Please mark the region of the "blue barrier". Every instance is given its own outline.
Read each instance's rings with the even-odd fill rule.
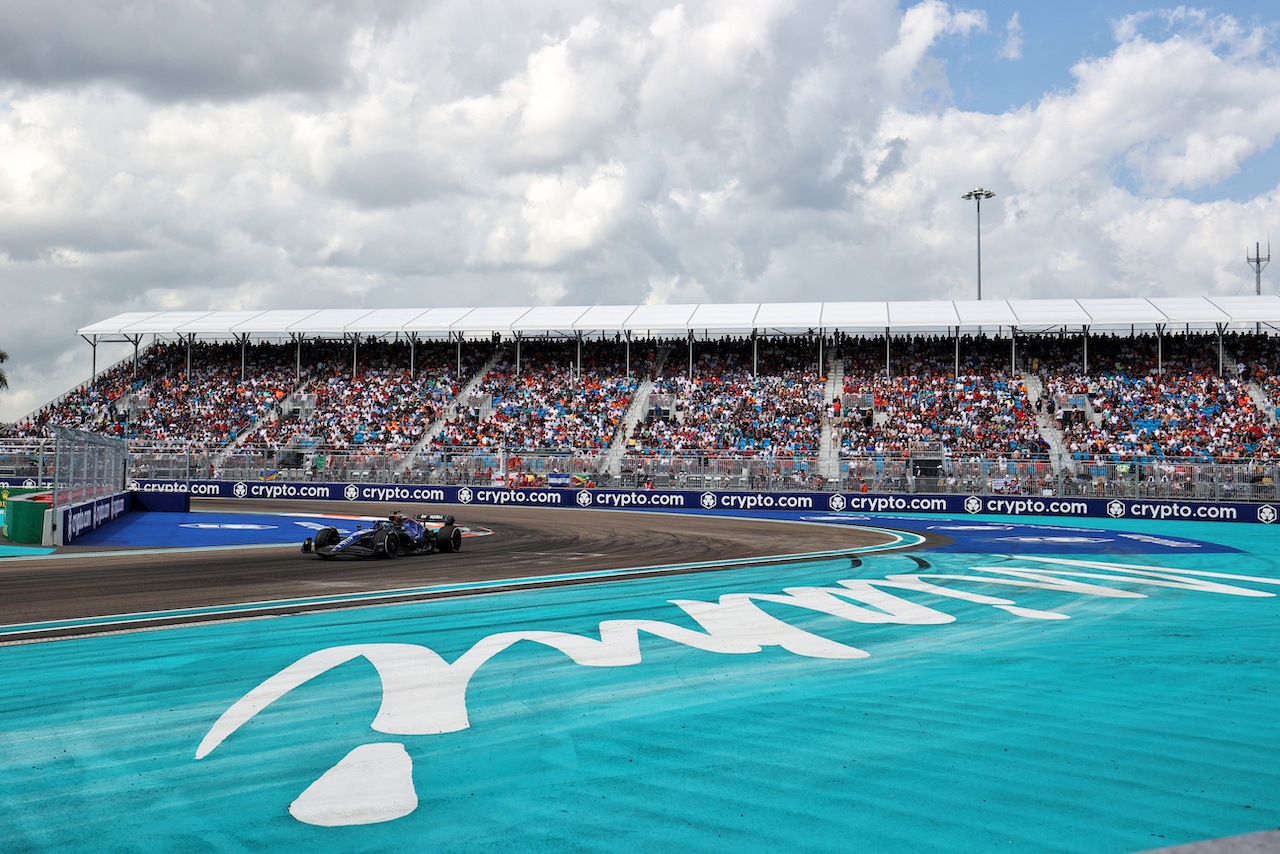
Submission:
[[[133,495],[127,491],[103,498],[59,509],[58,529],[61,534],[60,544],[65,545],[69,544],[82,534],[92,531],[132,510]],[[56,545],[60,541],[55,533],[54,541]]]
[[[149,512],[172,512],[185,513],[190,511],[190,493],[162,492],[150,492],[138,491],[133,493],[135,510]]]
[[[410,504],[444,504],[650,510],[783,510],[891,513],[920,513],[1243,522],[1270,524],[1280,518],[1280,505],[1259,503],[983,495],[885,494],[692,490],[641,490],[598,488],[519,488],[390,484],[136,480],[129,487],[140,495],[174,494],[194,497],[293,500],[404,502]]]

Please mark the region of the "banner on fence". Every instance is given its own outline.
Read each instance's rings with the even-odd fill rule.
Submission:
[[[569,507],[616,509],[708,511],[760,510],[1022,516],[1248,522],[1270,524],[1280,518],[1280,505],[1263,503],[1148,500],[1109,498],[1009,496],[991,495],[888,494],[690,490],[639,490],[596,488],[519,488],[401,484],[135,480],[129,487],[140,494],[177,493],[195,497],[241,498],[346,502],[365,501],[467,505]]]
[[[61,535],[60,544],[65,545],[72,543],[76,538],[105,524],[129,512],[132,507],[132,493],[126,492],[113,495],[76,505],[59,509],[58,527]],[[60,543],[55,533],[54,544]]]

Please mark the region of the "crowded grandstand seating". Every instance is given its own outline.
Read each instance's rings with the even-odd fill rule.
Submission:
[[[1064,445],[1077,461],[1135,461],[1179,458],[1196,461],[1272,457],[1276,448],[1276,430],[1249,395],[1247,381],[1235,371],[1225,370],[1226,357],[1231,355],[1224,342],[1224,372],[1220,378],[1217,335],[1166,335],[1161,342],[1148,335],[1124,337],[1102,336],[1090,337],[1088,370],[1084,371],[1082,343],[1077,339],[1070,342],[1039,341],[1035,347],[1032,368],[1040,375],[1052,404],[1053,416],[1064,437]],[[1084,402],[1083,409],[1072,405],[1071,401]]]
[[[603,471],[606,459],[638,483],[661,471],[670,483],[811,484],[837,473],[851,489],[871,475],[907,488],[908,479],[940,470],[953,490],[971,488],[964,471],[978,472],[997,492],[1044,488],[1059,476],[1092,495],[1127,478],[1191,489],[1206,461],[1273,461],[1279,437],[1273,415],[1279,394],[1280,337],[1238,333],[1218,335],[1090,335],[1087,366],[1081,336],[1020,335],[1014,366],[1009,338],[969,336],[955,337],[901,336],[886,338],[836,336],[823,343],[824,362],[839,358],[844,383],[829,405],[815,336],[695,340],[691,365],[687,340],[633,342],[629,352],[622,340],[521,340],[518,370],[515,342],[474,341],[460,350],[451,342],[417,342],[410,376],[410,344],[396,340],[320,341],[249,344],[192,342],[177,342],[161,342],[111,369],[11,428],[9,437],[47,437],[51,425],[73,426],[128,438],[153,472],[160,470],[164,448],[191,447],[207,455],[200,472],[266,477],[277,468],[306,466],[311,477],[436,477],[443,467],[468,466],[468,477],[486,478],[516,457],[556,456],[533,474]],[[644,378],[653,378],[651,397],[635,400]],[[641,420],[628,432],[625,417],[634,404]],[[415,458],[410,454],[434,429],[434,438]],[[1060,437],[1063,459],[1049,456]]]
[[[192,442],[217,448],[268,415],[295,383],[293,361],[284,362],[285,351],[278,345],[249,345],[243,353],[239,344],[194,342],[190,349],[190,371],[187,370],[188,346],[162,342],[148,349],[135,369],[131,361],[117,366],[90,386],[75,392],[17,425],[15,436],[40,436],[48,425],[89,427],[145,445],[182,444]]]
[[[1280,403],[1280,338],[1263,335],[1245,335],[1235,334],[1227,337],[1226,345],[1237,363],[1237,376],[1245,383],[1256,383],[1266,401],[1266,411],[1274,416]]]
[[[576,449],[589,452],[606,449],[614,440],[638,383],[626,374],[626,346],[617,341],[582,341],[580,371],[577,342],[532,340],[521,343],[518,371],[514,344],[505,345],[502,360],[487,373],[469,401],[464,401],[457,418],[447,422],[432,443],[438,447],[461,447],[504,448],[515,451]],[[647,370],[639,351],[649,348],[647,344],[636,348],[634,371]]]
[[[352,354],[324,353],[295,394],[313,402],[314,409],[308,413],[288,414],[263,424],[243,439],[242,445],[247,453],[262,448],[325,448],[340,452],[358,450],[367,453],[402,453],[412,449],[460,390],[467,377],[477,369],[477,354],[472,347],[463,360],[463,377],[458,378],[454,345],[443,342],[418,342],[413,356],[414,376],[410,375],[410,350],[408,342],[371,341],[361,345],[355,358],[356,372],[352,375]]]
[[[791,457],[816,455],[822,423],[824,378],[817,369],[817,346],[809,339],[770,339],[759,342],[753,371],[752,340],[739,338],[697,343],[691,372],[682,346],[675,347],[653,392],[670,401],[670,410],[661,417],[650,418],[637,426],[629,452],[636,456],[651,456],[674,452],[688,452]]]
[[[1045,453],[1046,446],[1040,435],[1021,377],[1012,370],[1009,341],[965,336],[960,341],[959,375],[956,371],[956,339],[933,336],[894,339],[891,343],[887,376],[884,339],[848,339],[841,348],[845,359],[844,392],[846,399],[871,402],[872,407],[844,413],[841,449],[849,457],[909,454],[913,443],[940,443],[948,457],[960,459],[983,455],[1023,458]]]

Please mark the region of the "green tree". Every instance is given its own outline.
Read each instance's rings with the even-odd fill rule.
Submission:
[[[7,374],[2,367],[0,369],[0,389],[7,389],[8,387]],[[0,365],[7,361],[8,357],[7,353],[0,349]]]

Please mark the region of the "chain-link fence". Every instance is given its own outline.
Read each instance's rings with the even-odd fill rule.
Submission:
[[[1280,463],[1266,460],[1152,458],[1136,460],[1107,457],[1076,459],[1071,466],[1055,466],[1048,457],[1008,458],[925,458],[907,453],[825,459],[813,457],[745,456],[690,452],[623,456],[613,475],[603,471],[606,454],[600,451],[512,451],[489,447],[434,448],[423,454],[375,454],[319,448],[304,452],[243,448],[229,454],[210,452],[195,446],[135,447],[129,451],[129,476],[135,479],[403,483],[443,485],[594,485],[619,488],[836,491],[882,493],[995,494],[1269,502],[1280,500]],[[100,497],[117,489],[123,451],[111,451],[104,436],[101,442],[77,441],[60,455],[54,439],[5,441],[0,444],[0,481],[51,487],[57,474],[77,496]]]
[[[52,483],[54,487],[54,507],[77,504],[117,494],[127,489],[129,450],[126,441],[68,428],[53,427],[55,436],[52,466]]]

